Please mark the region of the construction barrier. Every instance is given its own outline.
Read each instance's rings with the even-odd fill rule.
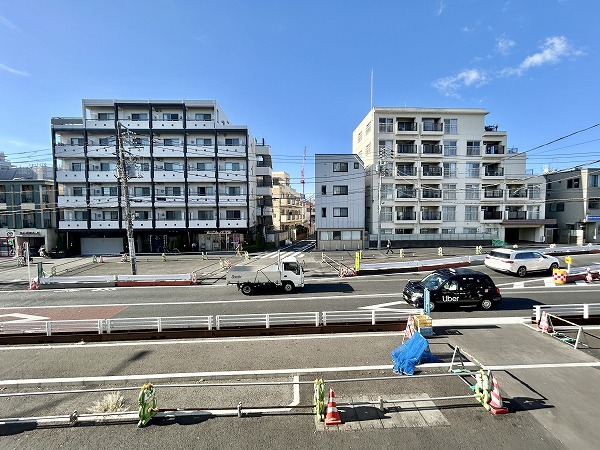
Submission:
[[[138,396],[139,414],[139,418],[138,427],[142,427],[146,425],[156,414],[158,412],[157,403],[154,386],[149,382],[142,387]]]
[[[553,269],[553,280],[555,284],[565,284],[567,280],[567,270],[565,269]]]
[[[314,397],[313,399],[316,418],[319,422],[323,422],[325,419],[324,396],[324,387],[322,379],[316,379],[314,383]]]

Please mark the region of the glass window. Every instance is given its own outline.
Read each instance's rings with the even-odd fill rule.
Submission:
[[[166,219],[169,220],[181,220],[182,218],[182,212],[180,211],[166,211]]]
[[[341,240],[341,231],[332,231],[332,236],[333,240]]]
[[[589,175],[589,187],[600,187],[600,175],[598,174],[591,174],[593,175]]]
[[[98,113],[98,120],[114,120],[114,113]]]
[[[322,195],[326,195],[327,193],[327,187],[326,185],[322,185],[321,188],[321,193]]]
[[[392,133],[393,131],[393,118],[379,118],[379,132],[382,133]]]
[[[446,162],[448,163],[443,163],[443,174],[444,178],[455,178],[457,174],[457,164],[454,162]]]
[[[453,156],[457,155],[457,141],[443,141],[444,156]]]
[[[479,163],[467,163],[466,166],[466,177],[469,178],[479,178],[480,174],[480,168]]]
[[[578,178],[573,178],[568,180],[567,181],[567,188],[579,188],[580,183],[580,179]]]
[[[225,170],[228,171],[239,171],[241,170],[241,166],[239,162],[231,163],[233,162],[229,162],[225,164]]]
[[[479,211],[477,206],[470,205],[466,205],[468,206],[465,206],[465,221],[478,221],[479,219]]]
[[[442,184],[442,191],[443,199],[446,200],[456,200],[456,196],[457,186],[456,184]]]
[[[348,186],[333,186],[333,195],[348,195]]]
[[[229,219],[241,219],[241,211],[239,210],[227,210],[226,213],[226,218]]]
[[[442,220],[451,222],[456,221],[456,207],[454,206],[443,206],[442,209]]]
[[[195,120],[200,121],[208,121],[212,120],[212,117],[210,113],[196,113],[195,116]]]
[[[444,119],[444,133],[447,134],[458,134],[457,125],[458,120],[456,119]]]
[[[164,113],[163,116],[163,120],[168,121],[176,121],[180,120],[180,117],[178,113]]]
[[[148,114],[146,113],[132,113],[131,116],[131,120],[134,121],[147,121],[148,119]]]
[[[477,156],[481,155],[481,152],[480,141],[467,141],[467,156]]]
[[[326,208],[321,208],[321,217],[325,218],[326,216],[327,218],[326,212]]]
[[[240,139],[238,138],[226,138],[225,141],[225,145],[228,146],[236,146],[240,145]]]
[[[198,219],[201,220],[214,220],[214,211],[210,210],[211,211],[198,211]]]
[[[139,197],[150,197],[150,187],[134,187],[134,196]]]
[[[333,216],[336,217],[348,217],[348,208],[346,207],[341,207],[339,208],[333,208]]]
[[[346,162],[334,162],[333,165],[333,172],[348,172],[348,163]]]

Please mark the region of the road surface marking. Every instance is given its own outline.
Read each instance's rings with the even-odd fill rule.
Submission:
[[[12,313],[8,314],[0,315],[0,323],[22,323],[36,321],[40,321],[49,320],[48,317],[32,315],[25,314],[19,313]],[[18,318],[15,320],[2,320],[5,318]]]

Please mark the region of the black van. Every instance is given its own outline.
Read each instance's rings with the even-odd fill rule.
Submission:
[[[416,307],[423,308],[424,301],[423,297],[424,287],[430,291],[430,310],[432,311],[439,305],[453,305],[460,306],[471,305],[478,306],[485,310],[489,310],[502,299],[499,288],[497,288],[491,278],[486,274],[466,268],[444,268],[433,272],[419,281],[408,281],[403,292],[403,297],[406,302]]]

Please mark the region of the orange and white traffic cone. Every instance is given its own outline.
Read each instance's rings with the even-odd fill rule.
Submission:
[[[542,314],[540,321],[538,325],[538,331],[544,332],[546,333],[550,333],[550,329],[548,317],[546,310]]]
[[[334,391],[332,387],[330,389],[329,399],[327,407],[327,411],[325,421],[325,425],[337,425],[342,423],[342,421],[336,405]]]
[[[414,318],[412,315],[408,317],[407,324],[405,330],[405,335],[406,339],[411,339],[414,333]]]
[[[491,396],[489,404],[490,408],[490,412],[495,415],[504,414],[510,413],[509,412],[508,408],[504,407],[502,399],[499,388],[498,382],[496,376],[492,376],[492,387]]]
[[[99,259],[99,263],[104,263],[104,260],[102,254]]]

